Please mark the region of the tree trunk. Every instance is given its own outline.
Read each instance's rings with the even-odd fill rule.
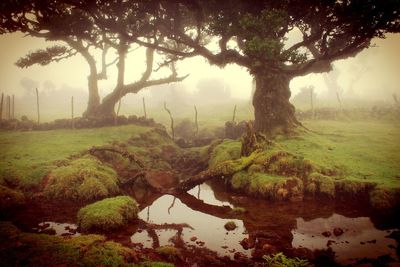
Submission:
[[[100,97],[98,91],[98,84],[97,73],[96,72],[92,73],[88,76],[88,93],[89,91],[88,100],[88,105],[86,110],[83,115],[85,117],[91,117],[96,116],[96,111],[98,107],[100,104]]]
[[[259,132],[264,132],[269,134],[273,134],[281,132],[287,133],[298,125],[300,125],[295,116],[295,108],[289,101],[290,95],[291,95],[289,87],[290,77],[285,75],[268,73],[264,74],[256,74],[256,87],[253,99],[253,104],[255,112],[255,130]]]

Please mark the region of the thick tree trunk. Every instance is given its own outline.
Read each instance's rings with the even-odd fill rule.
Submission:
[[[290,77],[279,74],[266,73],[262,74],[256,75],[256,87],[253,99],[253,104],[255,111],[255,131],[264,132],[269,134],[273,134],[281,132],[287,133],[298,125],[300,124],[295,117],[295,108],[289,101],[290,95],[291,95],[289,87]]]
[[[98,107],[100,104],[100,97],[98,91],[98,84],[97,73],[93,72],[95,73],[91,73],[88,77],[88,93],[89,91],[88,99],[88,103],[87,108],[83,115],[85,117],[91,117],[96,116],[96,112]]]

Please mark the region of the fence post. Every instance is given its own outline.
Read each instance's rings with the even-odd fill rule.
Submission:
[[[36,91],[37,105],[37,120],[39,126],[40,123],[40,114],[39,99],[39,93],[37,88],[36,87]]]

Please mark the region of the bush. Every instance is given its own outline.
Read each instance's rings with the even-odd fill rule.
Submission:
[[[117,172],[103,164],[95,158],[90,156],[84,156],[84,157],[73,160],[67,165],[59,167],[51,171],[49,178],[44,190],[45,196],[51,199],[60,200],[87,201],[103,198],[113,195],[119,192]]]
[[[86,206],[80,209],[78,213],[78,225],[83,231],[94,230],[107,231],[120,228],[137,217],[137,214],[139,210],[136,202],[133,198],[126,196],[117,196],[119,197],[108,198],[94,203]]]

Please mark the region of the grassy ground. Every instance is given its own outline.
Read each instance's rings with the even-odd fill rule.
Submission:
[[[149,130],[149,128],[145,127],[129,125],[130,126],[108,127],[91,129],[71,130],[35,131],[29,132],[0,132],[0,178],[12,175],[20,177],[23,187],[29,187],[37,184],[40,180],[51,168],[53,161],[62,160],[73,154],[78,153],[93,146],[106,144],[107,142],[126,140],[133,136],[136,136]]]
[[[387,187],[400,187],[400,125],[376,122],[350,122],[328,121],[308,121],[303,124],[313,132],[306,132],[295,138],[279,138],[278,143],[286,150],[301,155],[310,160],[320,165],[339,168],[347,179],[351,179],[369,181],[384,185]]]

